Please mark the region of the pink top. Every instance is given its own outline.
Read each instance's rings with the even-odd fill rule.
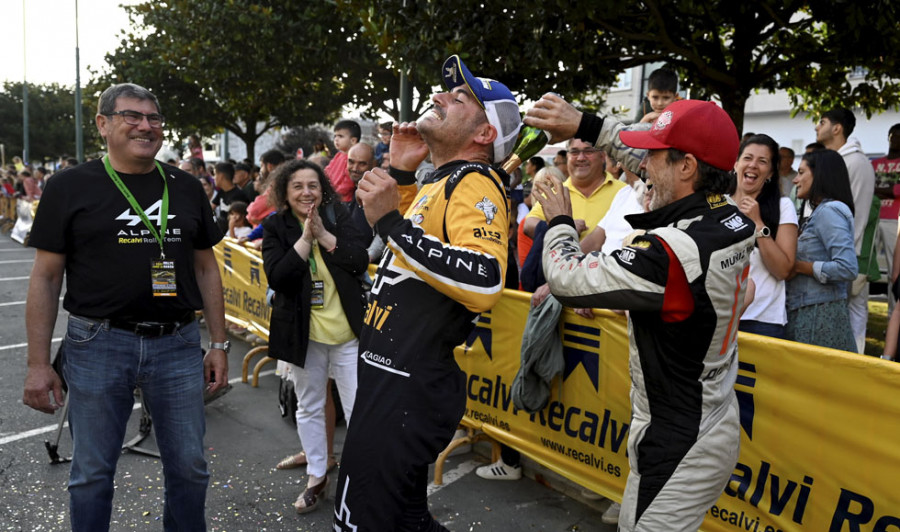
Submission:
[[[268,200],[268,189],[263,193],[256,197],[247,208],[247,217],[249,221],[255,225],[257,225],[263,221],[267,216],[276,210],[276,209],[270,206]]]
[[[352,200],[355,189],[355,185],[349,175],[348,168],[348,157],[346,153],[339,151],[325,169],[324,172],[329,179],[338,196],[344,203]]]
[[[24,180],[24,186],[26,194],[27,199],[31,200],[40,198],[41,194],[41,191],[37,184],[36,180],[32,177],[26,177]]]

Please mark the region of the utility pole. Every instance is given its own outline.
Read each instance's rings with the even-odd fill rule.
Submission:
[[[408,78],[409,66],[405,64],[401,66],[400,79],[400,122],[407,122],[413,120],[412,113],[412,89]],[[405,0],[403,2],[403,8],[405,8],[407,3]]]

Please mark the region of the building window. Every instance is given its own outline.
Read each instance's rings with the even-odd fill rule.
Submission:
[[[867,75],[868,71],[865,67],[858,66],[853,68],[853,69],[848,76],[849,79],[862,79]]]
[[[622,91],[631,90],[632,86],[632,80],[633,76],[631,67],[625,71],[618,74],[616,80],[614,84],[610,86],[610,91]]]

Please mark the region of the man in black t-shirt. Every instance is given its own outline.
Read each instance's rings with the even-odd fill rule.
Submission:
[[[227,385],[227,349],[221,279],[212,248],[221,238],[204,191],[196,177],[153,159],[161,147],[163,120],[156,96],[138,85],[122,84],[110,87],[101,95],[95,123],[108,145],[108,156],[62,171],[65,177],[48,181],[28,244],[37,248],[26,305],[28,364],[23,403],[37,410],[53,414],[63,403],[61,380],[50,365],[50,346],[64,274],[67,288],[63,306],[69,313],[61,370],[68,386],[68,415],[74,450],[69,482],[71,530],[100,532],[109,528],[116,465],[133,405],[135,387],[140,386],[144,403],[153,420],[166,479],[164,522],[165,530],[205,530],[205,499],[209,476],[203,452],[205,425],[203,406],[204,380],[210,393]],[[204,358],[194,313],[203,309],[211,340]]]
[[[250,200],[247,196],[235,183],[235,166],[227,162],[221,162],[216,164],[215,169],[215,184],[219,192],[213,199],[212,204],[216,210],[216,219],[219,227],[224,234],[228,228],[228,215],[230,211],[230,207],[233,202],[239,201],[249,204]]]
[[[255,181],[252,179],[253,169],[248,163],[238,163],[234,166],[235,170],[233,182],[236,187],[240,188],[247,197],[249,203],[258,196],[258,193],[255,189]]]

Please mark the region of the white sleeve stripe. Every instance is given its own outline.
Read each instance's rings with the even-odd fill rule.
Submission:
[[[390,236],[388,244],[395,253],[403,258],[411,267],[415,268],[419,277],[425,274],[445,285],[460,289],[469,292],[479,294],[494,294],[502,292],[504,285],[504,280],[497,271],[498,282],[490,286],[478,285],[462,282],[433,271],[409,254],[396,242],[394,238]],[[438,242],[444,250],[456,250],[480,257],[485,257],[495,265],[499,263],[497,259],[489,254],[473,251],[467,248],[452,246],[444,246],[441,241],[426,234],[422,237]],[[469,268],[462,267],[463,271],[472,272]],[[474,260],[471,265],[475,266]]]

